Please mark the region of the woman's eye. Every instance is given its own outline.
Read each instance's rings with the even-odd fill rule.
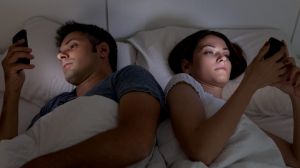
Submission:
[[[230,57],[230,53],[226,52],[224,54],[225,57],[229,58]]]
[[[207,55],[213,55],[214,54],[213,51],[204,51],[204,54]]]

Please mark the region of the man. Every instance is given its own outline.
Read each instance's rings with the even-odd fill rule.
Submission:
[[[116,73],[117,53],[117,49],[116,42],[108,32],[94,25],[90,25],[73,22],[68,22],[57,31],[57,44],[59,51],[57,56],[61,63],[66,80],[77,87],[71,92],[61,94],[51,100],[43,107],[38,115],[32,121],[31,126],[40,118],[52,111],[56,107],[76,98],[77,97],[87,95],[101,95],[114,100],[119,103],[118,112],[118,125],[117,127],[101,133],[80,143],[70,147],[35,159],[23,166],[24,167],[72,167],[125,167],[143,159],[151,152],[154,143],[156,127],[161,117],[161,112],[165,111],[163,92],[150,73],[140,67],[134,66],[128,66]],[[23,83],[25,79],[24,70],[34,68],[34,65],[16,63],[19,57],[24,57],[32,60],[31,49],[17,46],[23,42],[21,41],[10,47],[7,55],[2,63],[5,74],[5,89],[2,113],[0,120],[0,139],[9,139],[17,136],[18,120],[18,103]]]

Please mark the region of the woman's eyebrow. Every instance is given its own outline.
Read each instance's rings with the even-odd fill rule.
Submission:
[[[209,47],[216,48],[214,45],[207,44],[199,46],[199,49],[204,49],[202,48]],[[224,47],[223,50],[229,51],[228,47]]]

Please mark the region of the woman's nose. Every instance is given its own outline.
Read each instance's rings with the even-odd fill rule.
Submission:
[[[227,61],[227,57],[224,55],[219,53],[217,56],[217,61],[220,62]]]

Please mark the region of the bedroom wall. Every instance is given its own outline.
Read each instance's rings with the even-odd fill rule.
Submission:
[[[292,39],[292,47],[297,57],[300,59],[300,9],[298,15],[297,23],[295,27],[294,35]]]
[[[27,19],[34,16],[44,16],[54,20],[62,23],[67,20],[74,19],[77,21],[95,24],[100,26],[106,28],[106,0],[48,0],[0,0],[0,22],[1,20],[0,35],[1,38],[0,43],[0,52],[11,43],[11,38],[18,30]]]
[[[113,35],[118,38],[123,38],[131,35],[140,30],[151,29],[168,25],[179,26],[186,26],[212,28],[236,28],[271,27],[280,29],[291,39],[294,30],[294,26],[296,22],[299,8],[298,4],[299,0],[246,0],[200,0],[153,0],[149,1],[135,0],[125,0],[121,1],[117,0],[108,0],[108,27]]]
[[[107,29],[117,38],[124,38],[129,36],[140,30],[146,29],[150,29],[167,25],[179,25],[201,27],[248,27],[271,27],[280,28],[289,38],[293,43],[293,49],[297,55],[300,55],[300,20],[299,18],[300,0],[222,0],[224,1],[216,0],[150,0],[89,0],[85,1],[81,0],[66,0],[62,1],[58,0],[45,1],[37,0],[14,0],[6,1],[2,0],[0,3],[0,19],[2,22],[0,32],[0,52],[10,45],[12,36],[21,26],[25,20],[33,16],[45,16],[56,21],[61,22],[72,19],[82,22],[96,24]]]

